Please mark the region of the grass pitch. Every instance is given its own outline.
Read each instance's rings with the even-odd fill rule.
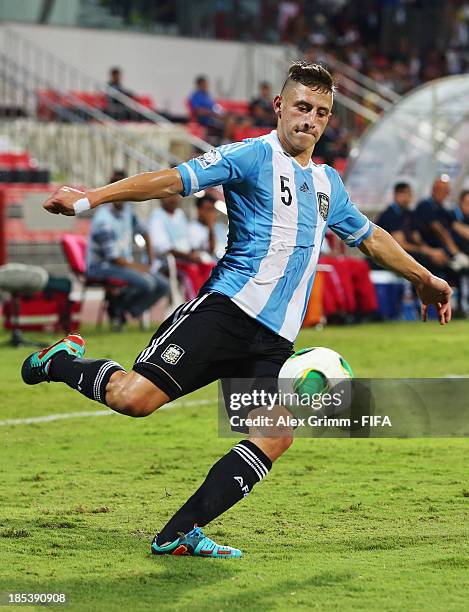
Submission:
[[[468,441],[463,439],[361,440],[299,439],[251,495],[213,523],[205,531],[217,541],[242,548],[245,556],[239,560],[151,557],[148,544],[156,531],[200,483],[212,464],[234,441],[217,438],[216,388],[212,385],[180,401],[180,406],[140,420],[114,415],[0,426],[0,592],[67,593],[69,610],[347,610],[468,610]],[[343,353],[359,377],[469,375],[468,322],[455,322],[443,329],[435,323],[373,325],[302,332],[296,346],[325,345]],[[103,408],[60,384],[25,387],[19,379],[20,366],[29,349],[0,348],[1,394],[0,420],[99,410]],[[135,330],[120,335],[84,329],[89,356],[112,357],[128,367],[150,336]]]

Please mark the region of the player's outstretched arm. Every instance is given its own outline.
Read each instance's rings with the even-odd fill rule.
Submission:
[[[451,320],[451,310],[450,299],[452,291],[447,282],[435,276],[401,248],[388,232],[375,225],[370,236],[363,241],[359,247],[362,252],[384,267],[401,275],[412,282],[422,303],[422,319],[426,321],[428,305],[433,304],[437,310],[440,324],[444,325]]]
[[[183,185],[180,173],[177,169],[168,169],[155,172],[142,173],[95,189],[84,192],[66,186],[58,188],[46,201],[43,206],[49,213],[71,216],[75,215],[82,211],[92,208],[107,202],[142,201],[161,198],[176,194],[182,193]]]

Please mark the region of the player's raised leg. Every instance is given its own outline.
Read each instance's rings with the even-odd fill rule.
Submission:
[[[85,340],[77,334],[71,334],[52,345],[32,354],[24,361],[21,372],[24,383],[32,385],[44,382],[63,382],[90,399],[97,401],[122,414],[135,417],[147,416],[169,400],[168,395],[145,377],[133,371],[127,373],[121,365],[110,359],[84,359],[85,347]]]

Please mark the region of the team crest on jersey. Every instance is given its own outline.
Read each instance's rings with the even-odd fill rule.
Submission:
[[[324,221],[328,220],[327,219],[328,214],[329,210],[329,196],[323,193],[319,192],[318,191],[317,196],[318,200],[319,212]]]
[[[162,359],[168,364],[175,365],[180,359],[185,352],[181,347],[175,344],[169,344],[166,348],[161,355]]]
[[[222,158],[221,153],[215,149],[211,149],[211,150],[200,156],[195,159],[203,169],[205,169],[219,162]]]

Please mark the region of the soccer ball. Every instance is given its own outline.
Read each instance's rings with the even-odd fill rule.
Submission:
[[[332,392],[337,385],[353,378],[353,373],[351,367],[341,355],[331,349],[323,347],[311,347],[295,352],[283,365],[279,374],[279,390],[281,394],[315,395],[321,395]]]

